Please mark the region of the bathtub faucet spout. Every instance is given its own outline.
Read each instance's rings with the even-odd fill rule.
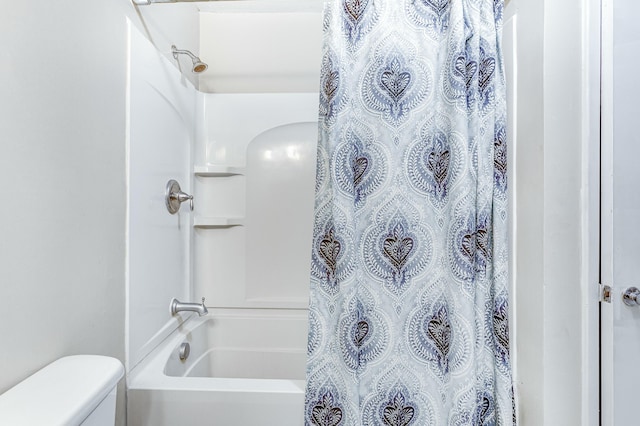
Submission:
[[[175,315],[179,312],[188,311],[197,312],[200,317],[209,313],[205,305],[205,299],[203,296],[201,304],[195,303],[188,303],[180,302],[175,298],[171,299],[170,308],[171,315]]]

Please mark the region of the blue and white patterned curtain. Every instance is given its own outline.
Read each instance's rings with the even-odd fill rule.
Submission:
[[[325,9],[315,216],[312,263],[305,424],[326,426],[379,425],[395,426],[460,425],[503,425],[515,423],[509,351],[507,275],[508,271],[505,121],[505,86],[500,46],[503,0],[331,0]]]

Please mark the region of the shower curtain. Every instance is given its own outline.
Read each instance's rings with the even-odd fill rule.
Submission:
[[[515,423],[509,349],[507,276],[508,270],[506,179],[505,86],[500,46],[503,0],[330,0],[325,9],[314,230],[312,253],[305,424],[326,426],[379,425],[503,425]]]

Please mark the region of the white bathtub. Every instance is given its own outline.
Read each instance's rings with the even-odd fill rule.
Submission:
[[[307,310],[274,310],[210,309],[209,316],[191,318],[136,367],[128,377],[127,398],[128,425],[179,426],[200,425],[227,426],[300,426],[303,422],[304,388],[307,330]],[[189,343],[191,352],[187,360],[181,361],[178,356],[180,345],[185,342]]]

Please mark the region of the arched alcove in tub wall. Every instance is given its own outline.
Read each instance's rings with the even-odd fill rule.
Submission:
[[[258,135],[249,145],[247,151],[247,210],[246,221],[247,263],[251,266],[247,270],[246,299],[276,303],[286,302],[304,307],[308,304],[309,284],[309,267],[311,258],[316,154],[317,122],[289,124],[273,128]]]

